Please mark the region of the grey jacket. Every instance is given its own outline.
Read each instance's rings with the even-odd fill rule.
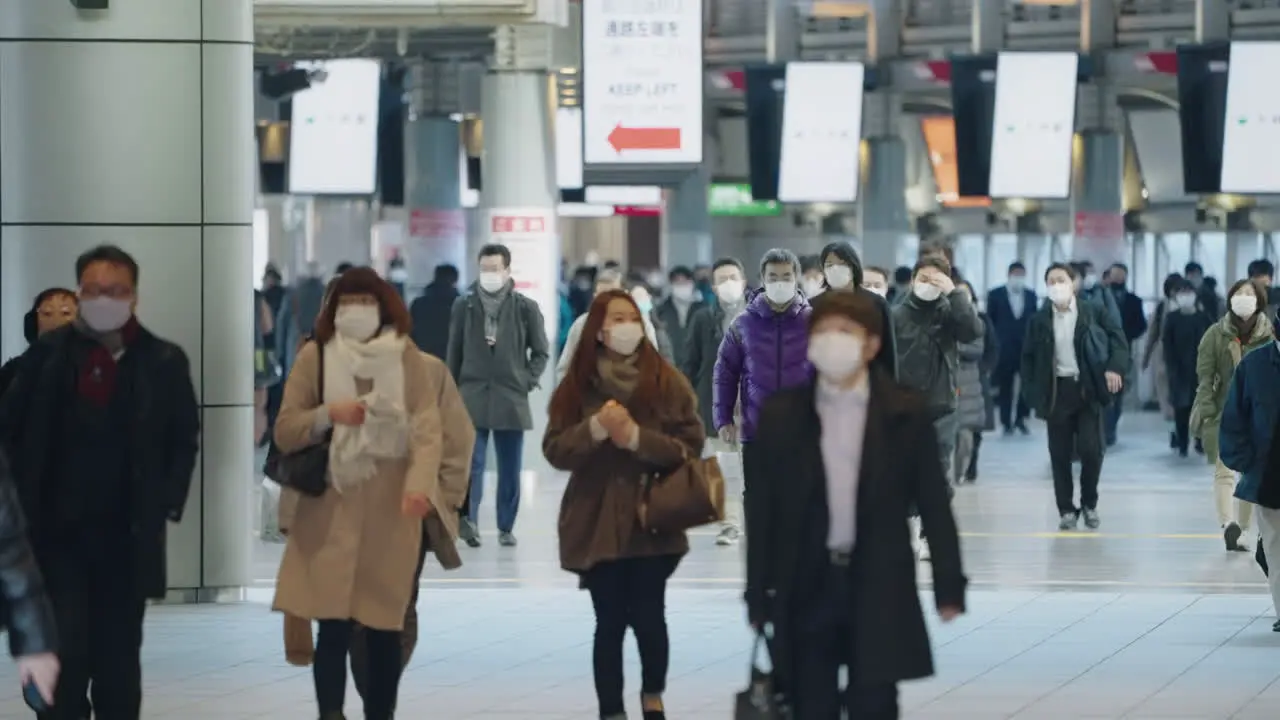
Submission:
[[[985,336],[972,342],[960,344],[958,348],[958,367],[956,379],[957,413],[960,428],[966,430],[983,430],[986,424],[986,395],[983,381],[981,364],[984,356],[985,344]]]
[[[549,360],[549,344],[542,314],[535,301],[513,290],[498,310],[498,338],[492,348],[486,342],[484,309],[473,284],[470,293],[459,298],[453,305],[446,362],[455,379],[467,410],[476,427],[491,430],[529,430],[533,427],[528,395],[538,385]]]
[[[898,362],[898,379],[900,383],[923,394],[934,419],[951,413],[957,409],[958,345],[979,340],[984,336],[985,326],[970,298],[968,290],[962,287],[932,302],[924,302],[911,293],[891,311]]]

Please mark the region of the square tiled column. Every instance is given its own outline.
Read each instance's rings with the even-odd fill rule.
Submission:
[[[50,286],[75,287],[74,260],[82,251],[101,243],[117,244],[135,256],[140,265],[138,317],[150,330],[179,344],[189,357],[202,414],[202,448],[184,521],[169,531],[169,585],[172,590],[206,590],[248,584],[251,546],[250,489],[254,478],[252,437],[252,216],[254,181],[252,0],[131,0],[100,12],[77,12],[67,1],[8,0],[0,8],[0,348],[6,358],[23,351],[22,318],[36,293]]]

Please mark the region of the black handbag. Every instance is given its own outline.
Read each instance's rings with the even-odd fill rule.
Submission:
[[[332,435],[331,429],[320,442],[291,453],[281,452],[273,440],[270,447],[264,468],[265,475],[282,487],[292,489],[311,497],[321,497],[328,490],[328,477],[329,453]],[[319,384],[319,406],[324,407],[324,349],[317,344]]]
[[[773,675],[760,669],[759,658],[761,647],[768,645],[764,635],[759,633],[753,648],[750,669],[750,685],[737,695],[735,707],[734,720],[793,720],[792,712],[775,689]]]

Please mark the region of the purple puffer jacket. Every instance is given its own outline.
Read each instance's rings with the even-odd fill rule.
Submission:
[[[762,291],[751,299],[746,309],[735,321],[721,343],[714,369],[714,389],[713,416],[717,429],[733,423],[735,407],[740,397],[743,420],[739,438],[744,442],[751,441],[763,402],[775,391],[802,385],[812,378],[812,369],[807,357],[808,318],[811,308],[800,294],[784,312],[775,313]]]

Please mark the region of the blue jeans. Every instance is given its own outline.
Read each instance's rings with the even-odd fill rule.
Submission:
[[[498,484],[496,502],[497,525],[500,532],[511,532],[517,516],[520,497],[520,479],[524,434],[524,430],[490,430],[486,428],[477,428],[475,445],[472,458],[468,509],[468,519],[478,523],[478,511],[483,495],[488,443],[492,433],[497,464]]]

